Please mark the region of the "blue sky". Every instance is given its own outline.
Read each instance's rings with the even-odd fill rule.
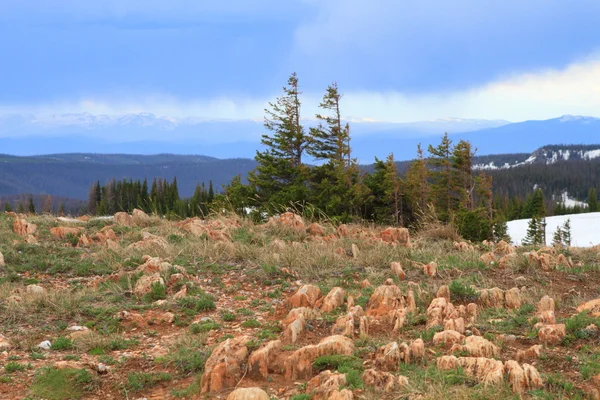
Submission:
[[[349,117],[400,122],[449,117],[520,120],[549,118],[564,114],[600,115],[600,2],[596,0],[370,0],[217,0],[92,0],[4,0],[0,5],[0,112],[56,113],[83,112],[117,114],[146,111],[166,115],[230,118],[260,118],[266,102],[276,96],[291,71],[299,73],[308,115],[314,110],[326,85],[335,79],[346,96],[343,113]]]

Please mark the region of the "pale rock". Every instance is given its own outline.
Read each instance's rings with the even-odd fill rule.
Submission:
[[[580,313],[585,312],[589,312],[589,315],[595,318],[600,317],[600,298],[583,303],[577,307],[577,312]]]
[[[142,227],[147,227],[151,222],[151,218],[143,211],[136,208],[135,208],[132,213],[132,221],[135,226]]]
[[[387,315],[392,311],[394,311],[399,308],[404,307],[404,301],[401,290],[398,286],[394,285],[392,280],[387,280],[385,285],[379,286],[374,292],[368,300],[366,314],[370,316],[382,316]]]
[[[355,260],[356,259],[359,257],[360,253],[360,251],[357,245],[353,243],[351,247],[352,256]]]
[[[444,325],[444,330],[449,330],[459,332],[459,333],[464,335],[465,333],[465,323],[464,318],[460,317],[458,318],[452,318],[445,320]]]
[[[321,299],[322,296],[321,291],[317,286],[311,285],[303,285],[297,292],[288,299],[288,303],[292,308],[305,307],[315,307],[317,301]]]
[[[450,301],[450,291],[448,286],[447,285],[444,285],[440,286],[436,294],[436,298],[445,298],[449,303]]]
[[[402,267],[402,265],[398,262],[393,262],[389,265],[394,275],[400,280],[404,280],[406,275]]]
[[[379,371],[375,369],[368,369],[363,372],[362,379],[366,386],[372,387],[375,391],[389,393],[394,392],[408,385],[408,378],[401,376],[396,377],[389,372]]]
[[[431,277],[435,277],[437,275],[437,271],[438,265],[436,262],[431,262],[423,266],[423,272],[427,275]]]
[[[491,289],[483,289],[478,291],[481,304],[487,307],[498,308],[503,308],[504,304],[504,291],[496,287]]]
[[[503,381],[504,371],[504,366],[502,362],[497,360],[481,357],[468,357],[442,356],[437,359],[437,369],[446,370],[456,369],[462,367],[464,371],[467,375],[475,378],[486,386],[490,384],[498,384]]]
[[[139,278],[134,286],[133,293],[138,296],[142,296],[151,292],[151,288],[153,284],[159,284],[163,286],[166,284],[163,279],[158,272],[151,275],[144,275]]]
[[[379,348],[378,349],[375,354],[374,365],[379,368],[383,370],[390,371],[396,371],[400,363],[402,356],[400,348],[397,342],[392,342]]]
[[[480,336],[473,336],[475,335],[466,337],[465,341],[465,345],[458,345],[454,346],[452,350],[465,351],[470,355],[476,357],[485,357],[487,358],[498,357],[499,353],[499,348],[495,345],[486,339]]]
[[[505,369],[508,374],[508,379],[512,389],[516,393],[521,394],[527,391],[539,388],[543,386],[543,382],[536,368],[528,364],[523,364],[521,367],[515,360],[510,360],[505,362]]]
[[[114,214],[114,223],[118,225],[131,227],[134,226],[133,218],[128,214],[125,212],[118,212]]]
[[[322,237],[325,236],[325,231],[323,227],[320,224],[316,223],[312,223],[307,229],[306,231],[309,235],[314,236],[318,236]]]
[[[559,344],[565,338],[566,334],[566,328],[565,324],[553,324],[549,325],[544,325],[539,328],[538,332],[538,336],[539,340],[546,344]]]
[[[285,362],[285,377],[289,380],[293,380],[305,378],[312,375],[312,365],[314,360],[321,356],[339,354],[351,356],[354,352],[354,344],[352,340],[344,336],[337,335],[324,338],[317,345],[309,345],[295,351]]]
[[[518,362],[529,361],[538,359],[541,353],[542,347],[542,345],[534,345],[525,350],[519,350],[516,355],[516,359]]]
[[[51,348],[51,342],[47,340],[43,341],[37,346],[37,347],[43,350],[50,350]]]
[[[344,304],[344,299],[346,295],[345,290],[340,287],[334,287],[327,295],[323,300],[322,306],[320,308],[322,312],[330,312],[336,309]]]
[[[311,400],[326,400],[330,399],[334,392],[338,392],[340,388],[346,385],[346,375],[326,370],[308,381],[306,391],[312,394]]]
[[[43,287],[33,284],[26,286],[26,293],[33,295],[38,296],[44,295],[46,293],[46,289],[43,288]]]
[[[0,268],[4,267],[6,266],[4,257],[2,253],[0,251]]]
[[[418,310],[417,308],[414,291],[410,289],[407,294],[406,301],[406,308],[407,312],[412,312],[410,313],[416,314]]]
[[[257,387],[251,388],[239,388],[235,390],[228,395],[226,400],[269,400],[270,398],[268,394],[263,390]]]
[[[235,386],[241,378],[243,373],[243,367],[248,357],[248,349],[246,345],[251,339],[249,336],[238,336],[238,337],[225,340],[218,345],[213,351],[205,364],[205,370],[201,377],[201,393],[204,394],[211,392],[219,392],[225,389]]]
[[[463,335],[458,332],[450,330],[446,330],[439,332],[435,333],[433,337],[433,341],[434,345],[442,346],[446,347],[450,347],[455,344],[460,342],[464,339],[464,335]]]
[[[254,378],[259,377],[266,379],[269,375],[269,371],[273,371],[275,360],[281,350],[282,344],[281,340],[273,340],[255,351],[249,356],[248,367],[249,376]]]
[[[411,247],[410,235],[408,229],[404,228],[393,228],[389,227],[391,228],[387,228],[380,233],[380,237],[384,242],[389,243],[396,243],[404,247]]]
[[[505,291],[505,303],[507,308],[512,309],[518,309],[521,307],[522,303],[522,297],[520,289],[516,287],[515,287]]]

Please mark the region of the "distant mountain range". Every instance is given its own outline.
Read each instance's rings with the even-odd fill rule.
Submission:
[[[253,158],[257,149],[261,149],[260,138],[265,131],[262,120],[212,120],[208,119],[159,117],[146,113],[117,116],[97,115],[83,113],[38,117],[27,115],[0,115],[0,152],[15,155],[30,155],[60,153],[151,154],[165,153],[193,155],[198,154],[219,158]],[[414,158],[419,142],[425,148],[430,144],[437,144],[444,132],[448,132],[453,140],[467,139],[478,149],[477,155],[508,153],[529,153],[548,143],[581,144],[593,144],[600,135],[600,118],[564,116],[556,119],[515,123],[501,120],[486,120],[450,118],[410,123],[391,123],[349,118],[352,136],[353,155],[363,164],[372,163],[375,157],[384,158],[392,151],[398,160]],[[313,120],[305,120],[305,126],[310,127],[317,123]]]

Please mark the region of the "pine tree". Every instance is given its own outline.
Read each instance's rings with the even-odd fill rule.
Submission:
[[[474,190],[475,188],[472,171],[472,161],[474,154],[468,141],[460,140],[452,150],[451,161],[452,175],[451,173],[451,188],[457,191],[451,195],[451,202],[448,208],[455,211],[462,208],[472,211],[475,207],[474,200]]]
[[[423,155],[423,151],[420,144],[417,147],[417,159],[411,162],[406,173],[406,179],[405,179],[408,197],[412,205],[411,209],[425,211],[428,201],[430,189],[428,183],[429,171],[427,167],[427,163]]]
[[[567,246],[571,246],[571,226],[570,219],[567,219],[564,223],[562,227],[562,235],[563,243]]]
[[[306,135],[300,121],[300,106],[298,80],[297,76],[294,72],[289,78],[287,86],[283,88],[284,94],[273,103],[269,103],[270,109],[265,109],[265,127],[271,134],[263,134],[261,142],[266,148],[263,152],[257,151],[255,158],[259,165],[256,170],[250,173],[248,180],[256,189],[264,205],[271,203],[286,204],[291,201],[303,201],[306,197],[306,188],[305,184],[306,168],[302,163],[302,156],[307,144]]]
[[[559,225],[553,235],[553,240],[552,244],[555,246],[561,246],[563,243],[563,233],[561,225],[560,227]]]
[[[88,196],[88,203],[87,212],[92,215],[97,215],[99,203],[98,199],[101,195],[101,189],[99,185],[99,181],[92,184],[89,191]]]
[[[4,211],[8,212],[12,212],[13,210],[11,204],[9,202],[5,202],[4,205]]]
[[[522,242],[523,245],[537,245],[542,244],[542,236],[541,217],[533,217],[529,222],[527,232],[525,237]]]
[[[49,194],[45,196],[44,199],[42,206],[42,212],[46,214],[52,214],[52,198]]]
[[[493,227],[493,229],[494,241],[498,242],[502,240],[507,241],[505,242],[511,243],[512,241],[508,233],[507,221],[506,220],[502,218],[497,220]]]
[[[592,188],[589,190],[587,204],[588,202],[588,208],[589,212],[595,212],[599,211],[598,204],[598,197],[597,192],[595,188]]]
[[[452,203],[452,197],[453,189],[451,174],[451,166],[452,142],[449,138],[446,132],[440,144],[435,147],[429,144],[428,149],[429,154],[428,163],[431,167],[430,173],[432,178],[431,191],[431,200],[435,207],[436,212],[442,221],[448,222],[450,218]]]
[[[34,198],[30,195],[28,200],[28,204],[27,209],[29,213],[34,214],[36,213],[35,205],[33,199]]]
[[[384,185],[385,200],[391,207],[392,219],[396,225],[404,223],[403,208],[402,180],[398,175],[394,158],[393,153],[388,156],[388,157],[385,163],[385,172],[383,185]]]

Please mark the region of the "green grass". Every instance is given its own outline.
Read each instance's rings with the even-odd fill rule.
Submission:
[[[43,368],[36,372],[31,389],[32,393],[36,396],[48,400],[64,400],[79,399],[83,397],[86,392],[93,392],[97,386],[97,381],[87,370]]]
[[[10,374],[15,372],[27,370],[32,368],[32,365],[28,363],[29,364],[23,364],[13,361],[9,361],[4,367],[6,373]]]
[[[161,382],[170,381],[172,380],[172,375],[168,373],[156,373],[134,372],[130,372],[127,379],[127,383],[125,385],[126,390],[135,392],[152,387]]]
[[[74,347],[72,342],[70,338],[62,337],[58,337],[53,341],[51,346],[52,350],[56,350],[58,351],[65,350],[69,350],[73,348]]]
[[[258,328],[262,326],[262,325],[258,320],[254,319],[249,319],[251,320],[247,320],[242,323],[241,326],[245,328]]]
[[[177,301],[177,305],[185,309],[190,310],[194,312],[199,312],[208,311],[216,309],[213,297],[204,293],[195,297],[187,296],[182,298]]]
[[[476,290],[462,280],[458,279],[452,281],[449,286],[452,301],[469,303],[477,300],[479,296]]]
[[[154,302],[154,301],[166,299],[166,289],[165,285],[164,285],[159,282],[156,282],[152,283],[150,288],[150,292],[144,295],[144,301],[149,302]]]
[[[322,356],[317,358],[313,363],[313,367],[318,371],[323,371],[328,369],[333,370],[337,370],[341,372],[344,370],[362,370],[363,368],[362,360],[359,358],[354,356],[338,355],[331,355],[327,356]]]
[[[227,311],[222,311],[221,314],[222,319],[227,322],[230,322],[235,321],[236,317],[235,313],[234,313]]]
[[[191,333],[196,334],[202,333],[204,332],[208,332],[211,330],[215,330],[220,328],[219,324],[213,321],[208,321],[204,322],[196,323],[190,325],[190,329]]]

